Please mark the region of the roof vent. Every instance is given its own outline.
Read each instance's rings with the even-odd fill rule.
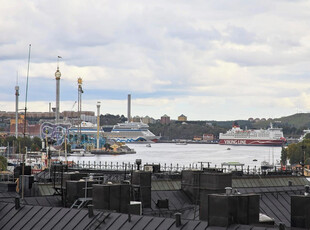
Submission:
[[[17,197],[15,199],[15,208],[16,210],[20,208],[20,199],[21,198]]]
[[[167,199],[163,199],[165,200],[157,200],[156,206],[159,208],[165,208],[169,209],[169,200]]]
[[[88,217],[91,218],[94,216],[93,205],[88,205]]]
[[[181,213],[175,213],[175,219],[176,227],[180,227],[181,225]]]
[[[288,182],[288,186],[290,186],[291,187],[293,183],[292,182],[290,179]]]

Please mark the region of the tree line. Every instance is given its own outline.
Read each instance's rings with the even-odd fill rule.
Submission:
[[[310,163],[310,134],[307,134],[303,141],[298,143],[294,143],[287,146],[286,148],[282,148],[281,155],[281,160],[282,164],[286,165],[288,160],[291,165],[296,164],[304,164],[309,165]]]
[[[40,151],[42,147],[42,142],[40,137],[30,137],[26,136],[24,137],[20,137],[16,138],[15,136],[7,136],[0,139],[0,146],[5,146],[13,148],[17,153],[24,153],[26,149],[26,146],[28,151]]]

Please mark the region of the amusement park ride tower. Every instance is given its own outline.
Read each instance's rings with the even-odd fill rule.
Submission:
[[[59,70],[59,58],[60,58],[62,57],[58,56],[57,65],[57,69],[55,73],[56,85],[56,116],[55,123],[58,124],[59,122],[59,108],[60,92],[60,82],[61,72]]]
[[[16,104],[15,113],[15,136],[17,140],[18,137],[18,111],[19,95],[19,88],[18,83],[15,87]]]

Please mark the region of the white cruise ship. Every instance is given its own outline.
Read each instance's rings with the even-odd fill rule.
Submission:
[[[124,142],[128,143],[133,142],[157,142],[160,138],[159,136],[155,136],[152,132],[148,130],[149,126],[146,124],[142,122],[130,122],[128,123],[117,123],[119,124],[113,126],[113,129],[109,132],[104,132],[104,136],[109,139],[115,140],[117,142]]]

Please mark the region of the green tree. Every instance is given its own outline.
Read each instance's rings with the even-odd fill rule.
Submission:
[[[295,144],[291,144],[286,148],[287,155],[288,160],[289,158],[290,164],[298,164],[302,162],[310,157],[310,139],[306,139],[303,141]]]
[[[8,144],[11,146],[13,146],[13,142],[16,141],[16,137],[14,136],[7,136],[5,139],[5,143],[4,144],[10,143]]]
[[[287,155],[287,149],[282,147],[281,154],[281,163],[282,165],[286,165],[287,163],[287,157],[288,153]]]
[[[0,156],[0,171],[6,171],[7,169],[7,160],[4,156]]]
[[[37,137],[34,137],[32,140],[35,145],[39,147],[40,150],[42,147],[42,142],[41,138]]]

